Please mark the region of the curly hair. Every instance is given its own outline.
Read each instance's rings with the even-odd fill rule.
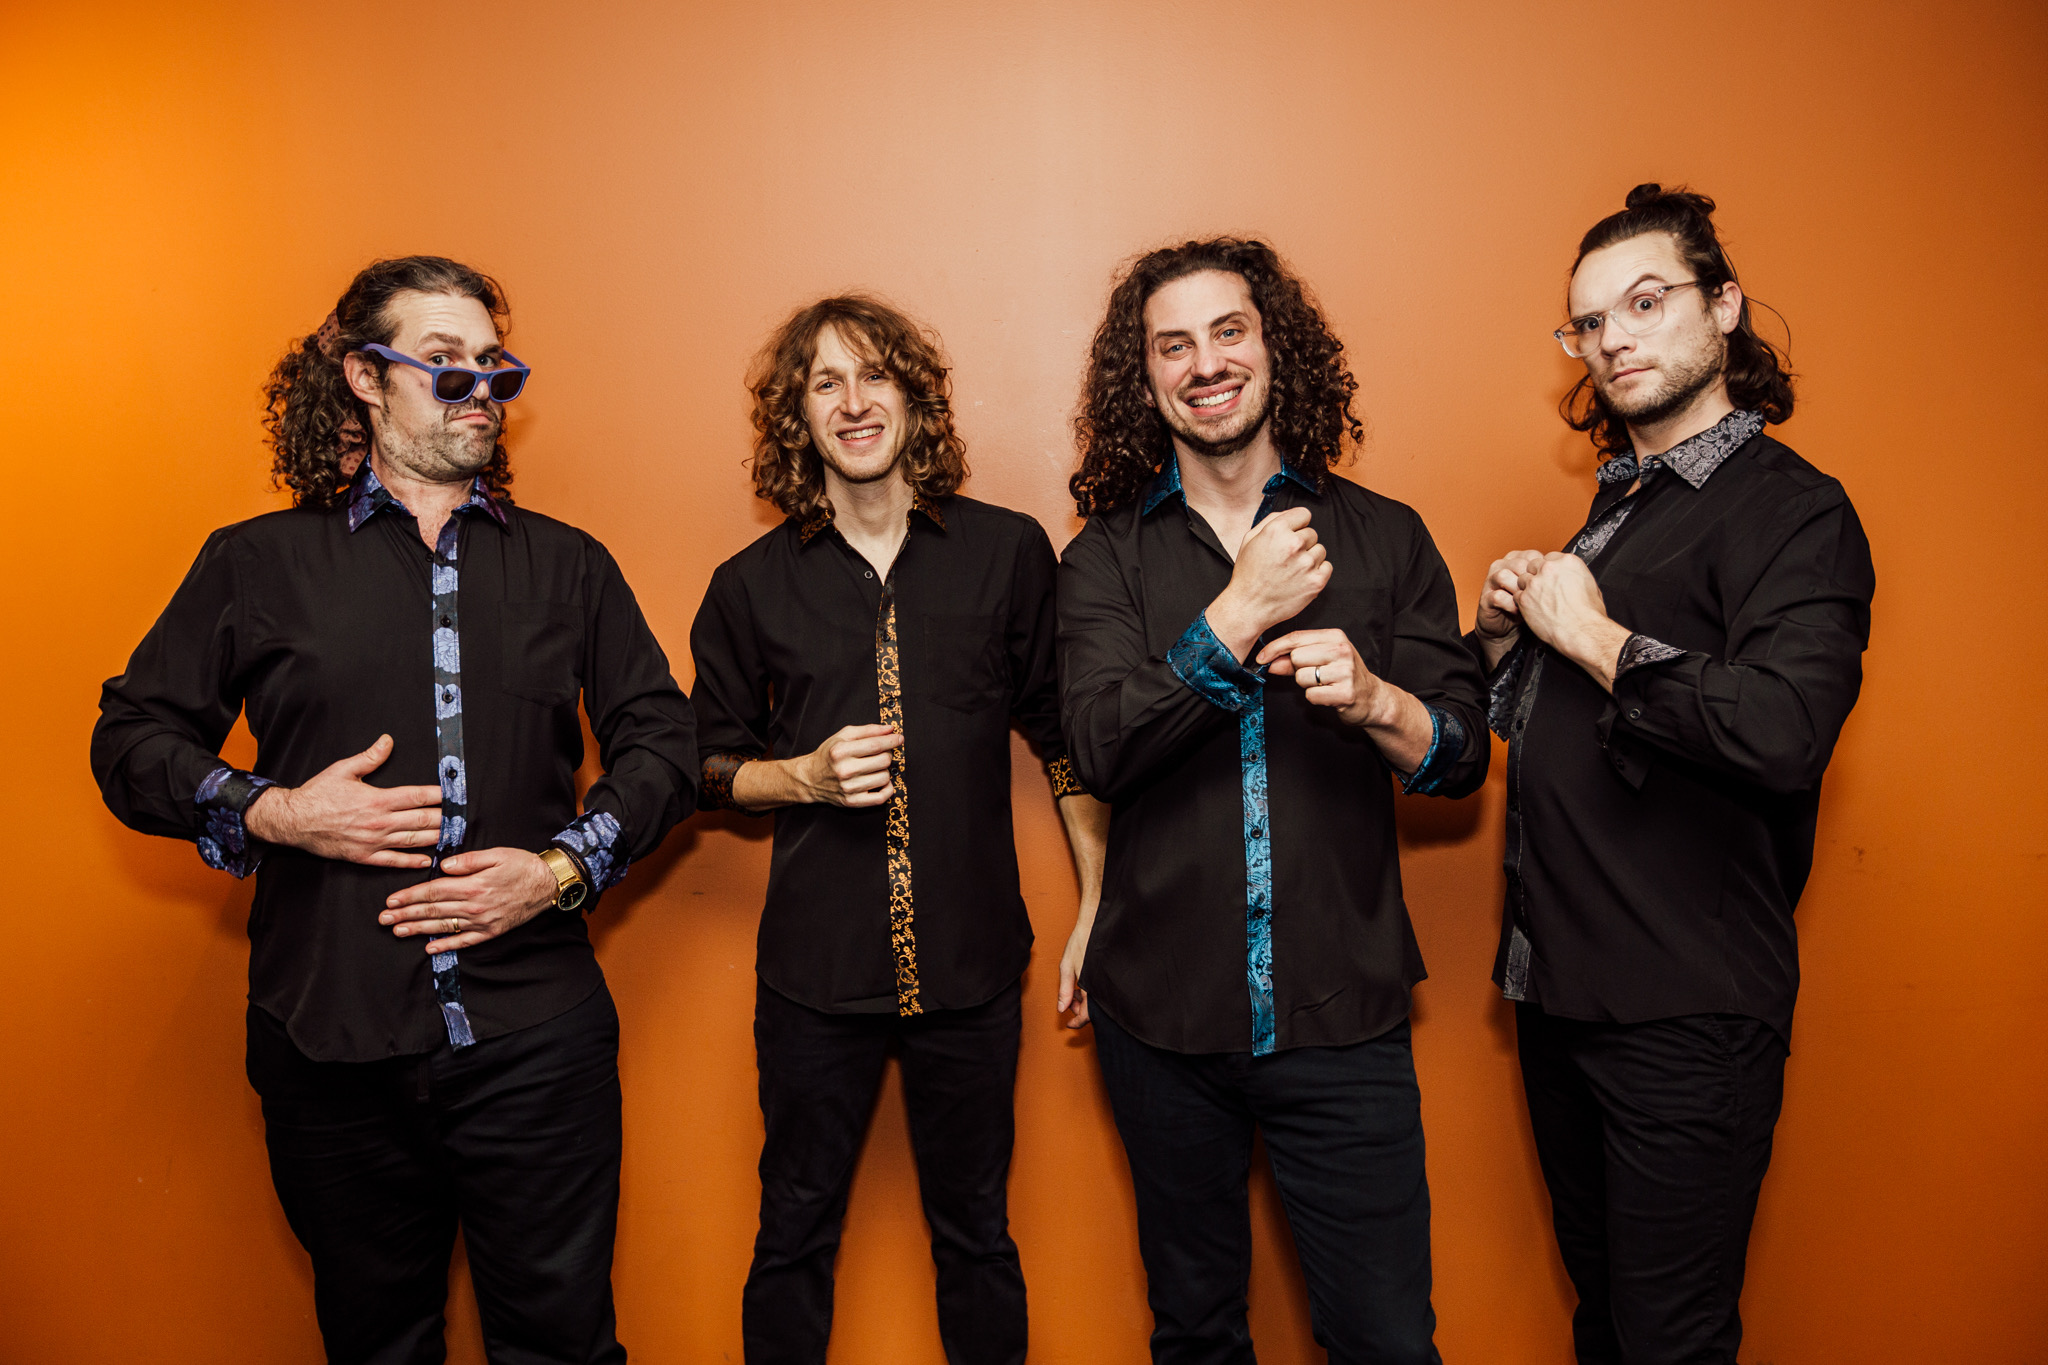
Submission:
[[[832,510],[805,409],[805,398],[819,334],[830,326],[865,361],[876,364],[904,389],[909,427],[899,461],[905,480],[917,494],[931,499],[956,492],[969,474],[964,441],[956,431],[950,400],[949,370],[936,338],[893,306],[866,294],[848,294],[822,299],[795,312],[773,335],[758,354],[747,380],[754,402],[751,418],[756,433],[749,463],[757,495],[799,521]]]
[[[1114,286],[1106,314],[1094,337],[1074,428],[1082,462],[1068,484],[1081,517],[1108,511],[1133,500],[1162,467],[1171,446],[1169,429],[1159,411],[1148,401],[1146,303],[1158,289],[1182,277],[1208,270],[1235,273],[1248,283],[1272,369],[1268,421],[1272,440],[1295,467],[1320,488],[1329,469],[1344,460],[1346,440],[1355,446],[1364,440],[1364,427],[1351,408],[1357,384],[1344,361],[1342,342],[1332,333],[1312,295],[1273,250],[1262,242],[1225,236],[1152,251],[1133,263]]]
[[[331,329],[325,326],[306,336],[279,361],[265,385],[266,409],[264,424],[273,453],[273,485],[289,489],[295,506],[326,509],[340,504],[359,466],[370,422],[368,406],[354,395],[343,372],[342,358],[368,344],[390,344],[399,325],[389,309],[394,296],[406,291],[474,297],[489,312],[501,338],[506,334],[508,312],[502,288],[488,274],[436,255],[374,261],[356,276],[333,309]],[[513,478],[502,437],[480,476],[492,496],[506,497]],[[373,354],[365,357],[382,381],[390,363]]]
[[[1716,206],[1712,199],[1681,187],[1669,190],[1652,181],[1632,188],[1626,196],[1624,209],[1597,222],[1581,239],[1571,274],[1591,252],[1643,235],[1664,232],[1675,239],[1680,256],[1699,284],[1699,297],[1709,300],[1727,283],[1740,281],[1710,218]],[[1784,356],[1754,330],[1749,298],[1745,291],[1736,329],[1727,336],[1728,350],[1724,373],[1730,400],[1737,408],[1759,410],[1769,424],[1782,423],[1792,415],[1794,403],[1793,375]],[[1608,457],[1633,448],[1625,420],[1609,408],[1587,373],[1560,399],[1559,412],[1571,429],[1592,433],[1596,449]]]

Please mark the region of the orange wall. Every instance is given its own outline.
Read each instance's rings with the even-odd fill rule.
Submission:
[[[0,10],[0,451],[11,508],[5,540],[11,929],[0,969],[0,1361],[315,1360],[307,1266],[269,1192],[256,1102],[240,1074],[247,889],[204,869],[189,848],[123,831],[99,805],[84,760],[100,679],[118,670],[212,527],[269,509],[255,389],[286,342],[316,325],[355,269],[377,254],[446,252],[501,275],[536,379],[512,427],[521,498],[606,540],[677,660],[710,569],[770,524],[744,483],[744,359],[785,309],[825,289],[876,287],[930,320],[949,341],[978,496],[1027,509],[1068,539],[1069,413],[1084,347],[1120,258],[1187,233],[1263,233],[1312,279],[1351,350],[1373,436],[1357,476],[1422,511],[1466,596],[1494,553],[1561,542],[1587,503],[1591,457],[1551,414],[1570,365],[1549,340],[1574,239],[1638,180],[1687,181],[1715,195],[1748,286],[1795,323],[1803,406],[1786,439],[1848,485],[1871,533],[1881,579],[1865,692],[1829,776],[1814,877],[1801,910],[1806,974],[1783,1124],[1752,1250],[1746,1362],[2004,1362],[2048,1358],[2044,905],[2042,507],[2048,20],[2034,3],[1547,7],[1501,0],[1192,6],[1087,3],[667,5],[83,5],[15,0]],[[733,1361],[756,1194],[750,964],[767,850],[761,827],[697,818],[606,902],[597,941],[625,1020],[626,1156],[617,1282],[623,1337],[644,1361]],[[1450,1362],[1565,1362],[1567,1302],[1518,1092],[1509,1014],[1485,981],[1497,920],[1500,788],[1465,803],[1403,808],[1409,898],[1434,977],[1418,994],[1416,1041],[1431,1151],[1440,1342]],[[1013,1207],[1042,1362],[1140,1362],[1147,1326],[1126,1175],[1086,1042],[1057,1029],[1051,1001],[1074,888],[1042,775],[1027,762],[1014,779],[1038,953],[1029,977]],[[893,1082],[858,1174],[842,1270],[836,1362],[939,1362],[913,1174]],[[1283,1222],[1262,1179],[1253,1315],[1267,1361],[1315,1360]],[[466,1290],[456,1307],[456,1359],[480,1359]]]

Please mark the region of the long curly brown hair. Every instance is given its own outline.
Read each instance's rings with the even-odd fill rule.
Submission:
[[[752,422],[756,432],[750,463],[757,495],[793,518],[806,519],[821,511],[831,513],[822,468],[805,412],[805,396],[819,334],[831,326],[852,350],[890,375],[904,389],[909,426],[899,465],[913,491],[928,498],[954,493],[969,475],[964,441],[955,430],[948,368],[936,338],[896,308],[866,294],[848,294],[822,299],[797,311],[773,335],[758,354],[747,381],[754,400]]]
[[[1130,503],[1162,467],[1172,445],[1169,430],[1158,410],[1145,400],[1149,387],[1144,309],[1150,297],[1167,283],[1208,269],[1238,274],[1249,286],[1272,369],[1267,421],[1275,444],[1295,468],[1321,487],[1326,473],[1364,439],[1364,427],[1351,408],[1357,384],[1344,360],[1342,342],[1333,334],[1308,289],[1263,242],[1226,236],[1155,250],[1138,259],[1115,283],[1105,316],[1094,337],[1074,429],[1082,460],[1068,487],[1083,518]]]
[[[1683,187],[1667,190],[1652,181],[1632,188],[1625,199],[1625,208],[1596,223],[1582,238],[1572,269],[1573,275],[1588,254],[1634,237],[1662,232],[1675,238],[1680,256],[1697,281],[1701,300],[1711,299],[1726,283],[1740,281],[1712,222],[1715,201]],[[1781,423],[1793,415],[1794,379],[1786,357],[1755,331],[1745,291],[1736,329],[1727,336],[1726,379],[1730,401],[1739,409],[1758,409],[1769,424]],[[1596,449],[1609,456],[1632,449],[1625,419],[1612,412],[1593,386],[1590,374],[1582,375],[1560,401],[1560,414],[1573,430],[1592,433]]]
[[[368,344],[390,344],[398,325],[388,308],[395,295],[407,291],[465,296],[478,300],[490,314],[501,339],[507,332],[508,311],[502,289],[492,277],[453,260],[432,255],[374,261],[356,276],[333,309],[334,327],[309,333],[279,361],[265,385],[266,409],[264,423],[273,451],[273,484],[289,489],[295,506],[325,509],[339,505],[357,471],[370,427],[369,408],[354,395],[344,374],[341,358]],[[502,436],[480,476],[492,496],[507,497],[513,477]],[[389,363],[374,354],[365,357],[383,380]]]

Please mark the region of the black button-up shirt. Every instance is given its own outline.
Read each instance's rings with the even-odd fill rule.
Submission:
[[[889,723],[905,738],[892,763],[893,799],[879,807],[794,804],[775,809],[774,850],[756,956],[759,975],[770,988],[819,1011],[911,1014],[983,1004],[1017,978],[1027,964],[1033,934],[1019,890],[1011,811],[1009,727],[1014,717],[1049,766],[1055,797],[1077,792],[1058,726],[1053,635],[1055,558],[1044,529],[1027,516],[960,496],[914,503],[905,540],[885,578],[848,544],[825,514],[781,525],[716,569],[692,632],[706,805],[732,805],[732,777],[746,760],[805,756],[846,725]]]
[[[1629,1023],[1703,1012],[1757,1017],[1788,1037],[1799,976],[1793,911],[1810,870],[1821,776],[1859,689],[1874,578],[1867,538],[1841,485],[1765,434],[1758,414],[1739,411],[1640,469],[1625,455],[1605,468],[1587,525],[1569,547],[1589,560],[1610,617],[1632,630],[1611,696],[1579,667],[1527,636],[1502,660],[1493,678],[1492,724],[1509,740],[1507,901],[1494,977],[1506,994],[1566,1018]]]
[[[251,1001],[283,1023],[297,1047],[318,1061],[364,1061],[491,1037],[544,1021],[582,1001],[602,980],[581,916],[549,910],[497,939],[432,958],[376,921],[389,894],[435,873],[365,866],[251,841],[241,813],[266,784],[297,785],[389,732],[392,757],[366,780],[379,786],[440,785],[446,803],[437,861],[467,848],[564,846],[576,855],[601,890],[693,808],[697,764],[691,711],[614,560],[584,532],[477,492],[429,550],[412,517],[365,469],[344,508],[279,512],[215,532],[123,675],[107,681],[92,746],[93,768],[112,812],[136,830],[195,840],[209,864],[258,879],[249,928]],[[217,751],[244,706],[259,749],[252,774],[223,767]],[[578,811],[574,776],[584,756],[578,698],[584,700],[606,769]]]
[[[1092,518],[1062,556],[1059,603],[1063,723],[1081,782],[1113,807],[1103,893],[1082,976],[1091,1005],[1151,1045],[1187,1053],[1269,1052],[1307,1045],[1342,1045],[1375,1037],[1407,1016],[1410,987],[1426,975],[1400,889],[1391,770],[1371,737],[1307,701],[1296,682],[1241,663],[1213,637],[1203,612],[1228,584],[1234,566],[1205,520],[1186,506],[1173,458],[1138,502]],[[1270,630],[1342,628],[1368,669],[1421,699],[1432,716],[1435,743],[1405,788],[1455,797],[1482,783],[1488,757],[1479,672],[1458,638],[1456,594],[1427,530],[1412,510],[1332,474],[1320,491],[1288,469],[1269,480],[1258,516],[1304,505],[1334,568],[1328,586],[1301,615]]]

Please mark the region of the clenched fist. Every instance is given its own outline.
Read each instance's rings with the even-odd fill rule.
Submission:
[[[1311,513],[1307,508],[1292,508],[1269,515],[1248,533],[1239,548],[1230,583],[1205,613],[1214,634],[1241,658],[1266,630],[1305,611],[1328,583],[1333,571],[1316,532],[1310,526]]]

